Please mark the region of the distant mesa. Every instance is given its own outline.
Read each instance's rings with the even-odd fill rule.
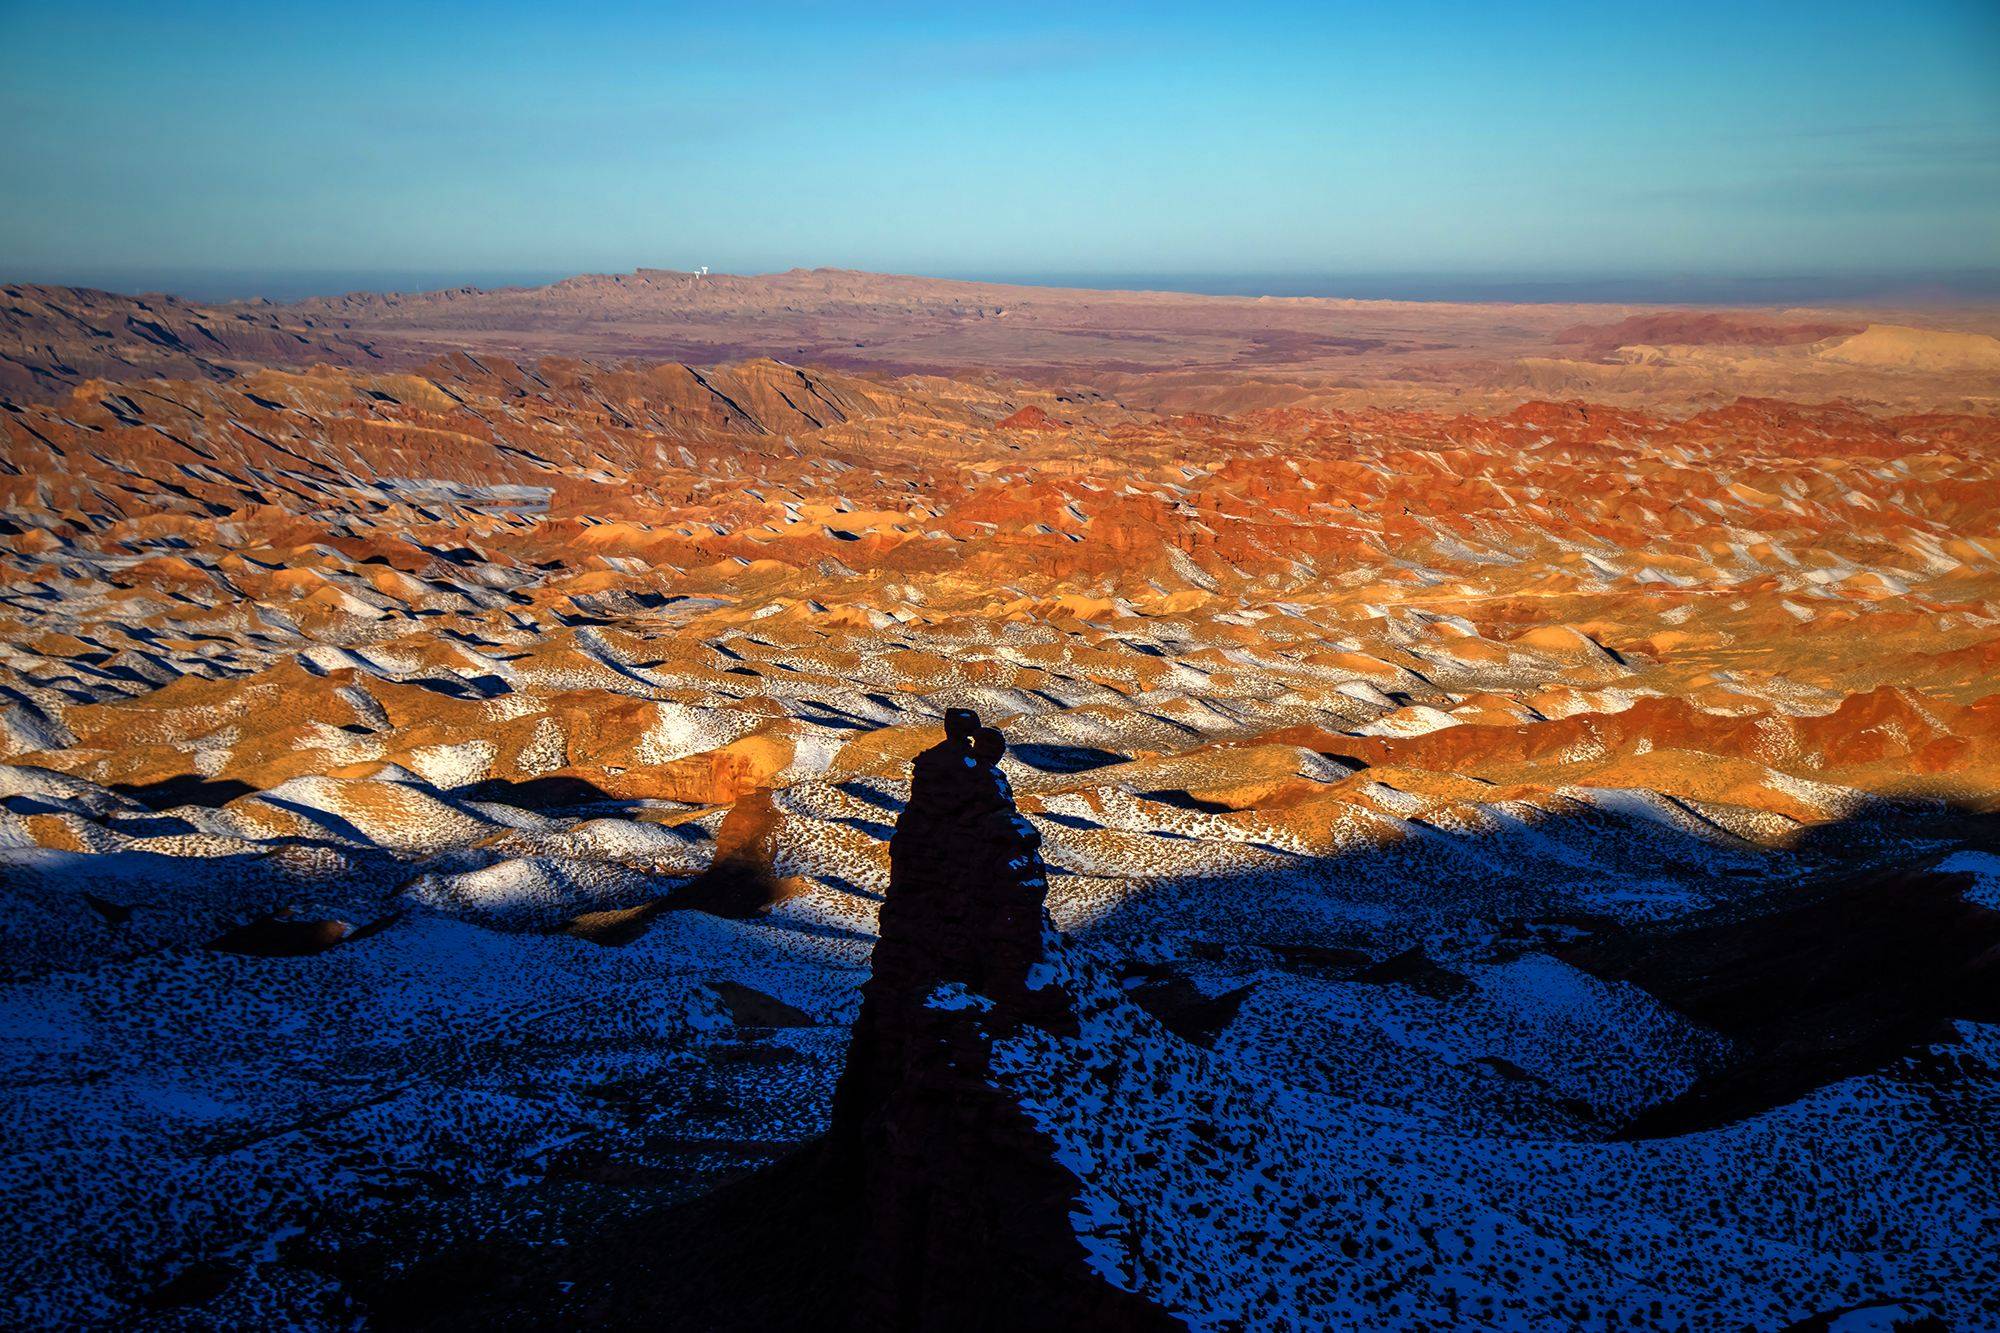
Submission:
[[[1640,345],[1722,345],[1783,346],[1812,343],[1861,331],[1863,325],[1825,322],[1781,322],[1747,316],[1702,312],[1663,312],[1631,316],[1614,322],[1576,324],[1558,331],[1551,340],[1558,345],[1576,347],[1583,356],[1604,357],[1621,347]]]

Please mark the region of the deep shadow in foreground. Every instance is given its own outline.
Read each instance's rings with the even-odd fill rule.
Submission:
[[[1949,1020],[2000,1021],[2000,915],[1965,901],[1972,875],[1901,867],[1821,879],[1652,929],[1604,935],[1562,952],[1563,959],[1602,978],[1628,981],[1732,1040],[1737,1057],[1676,1099],[1642,1113],[1625,1128],[1628,1137],[1660,1137],[1716,1127],[1797,1099],[1832,1081],[1878,1069],[1911,1049],[1945,1039]],[[2000,852],[1995,816],[1963,816],[1957,827],[1970,848]]]
[[[938,991],[953,982],[990,1001],[995,1028],[1028,1023],[1061,1030],[1068,999],[1023,985],[1056,941],[1043,922],[1037,840],[991,767],[963,757],[947,742],[920,772],[892,847],[892,880],[870,980],[827,1136],[703,1196],[650,1206],[611,1193],[594,1210],[571,1211],[562,1244],[529,1241],[517,1230],[469,1236],[388,1272],[352,1251],[337,1275],[378,1327],[540,1327],[554,1322],[694,1329],[1157,1328],[1178,1325],[1170,1315],[1101,1281],[1088,1267],[1068,1220],[1076,1183],[1018,1107],[986,1074],[985,1053]],[[1590,919],[1587,937],[1552,951],[1596,976],[1631,982],[1732,1040],[1734,1057],[1679,1098],[1644,1113],[1618,1133],[1647,1138],[1704,1130],[1786,1103],[1838,1079],[1871,1071],[1943,1036],[1949,1019],[2000,1020],[2000,915],[1964,900],[1973,876],[1934,869],[1953,849],[2000,850],[2000,816],[1934,804],[1888,806],[1808,831],[1775,872],[1710,910],[1643,928]],[[1342,942],[1249,945],[1281,968],[1450,996],[1466,981],[1413,949],[1381,958]],[[1208,1043],[1241,995],[1207,1000],[1150,965],[1133,969],[1132,995],[1184,1039]]]
[[[891,884],[882,909],[880,934],[826,1136],[789,1159],[676,1209],[621,1219],[554,1253],[488,1244],[452,1251],[368,1292],[365,1274],[358,1281],[379,1323],[530,1326],[548,1323],[726,1329],[1170,1329],[1179,1321],[1091,1272],[1069,1219],[1077,1182],[1046,1137],[990,1073],[991,1042],[1028,1024],[1074,1034],[1074,1003],[1052,969],[1062,943],[1047,918],[1039,833],[1018,813],[997,763],[1005,742],[967,710],[948,711],[945,740],[916,759],[911,797],[891,840]],[[698,910],[729,912],[750,856],[719,834],[714,904],[700,899]],[[738,804],[750,825],[770,823],[769,798]]]

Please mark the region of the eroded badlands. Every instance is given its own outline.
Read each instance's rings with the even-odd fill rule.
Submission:
[[[1009,738],[1003,770],[1044,844],[1054,919],[1072,938],[1090,1005],[1081,1037],[1020,1037],[995,1066],[1078,1180],[1074,1228],[1093,1271],[1197,1328],[1760,1327],[1892,1298],[1965,1329],[1994,1328],[2000,873],[1992,827],[2000,764],[2000,421],[1959,412],[1744,398],[1704,410],[1529,400],[1503,411],[1296,407],[1181,415],[1106,389],[984,375],[820,371],[764,359],[708,368],[463,352],[392,370],[325,366],[46,387],[0,412],[0,1031],[0,1282],[8,1323],[442,1320],[513,1255],[574,1243],[776,1159],[823,1132],[887,879],[887,839],[946,706],[975,707]]]

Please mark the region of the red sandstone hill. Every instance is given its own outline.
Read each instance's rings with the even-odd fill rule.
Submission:
[[[1062,429],[1064,424],[1051,417],[1047,411],[1039,406],[1031,404],[1016,411],[997,423],[1000,428],[1045,431]]]

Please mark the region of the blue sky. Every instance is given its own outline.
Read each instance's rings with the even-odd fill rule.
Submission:
[[[703,264],[734,272],[823,264],[920,273],[1747,273],[2000,268],[2000,4],[1956,3],[1370,4],[1163,6],[707,5],[50,4],[0,0],[0,277],[190,269],[576,272]]]

